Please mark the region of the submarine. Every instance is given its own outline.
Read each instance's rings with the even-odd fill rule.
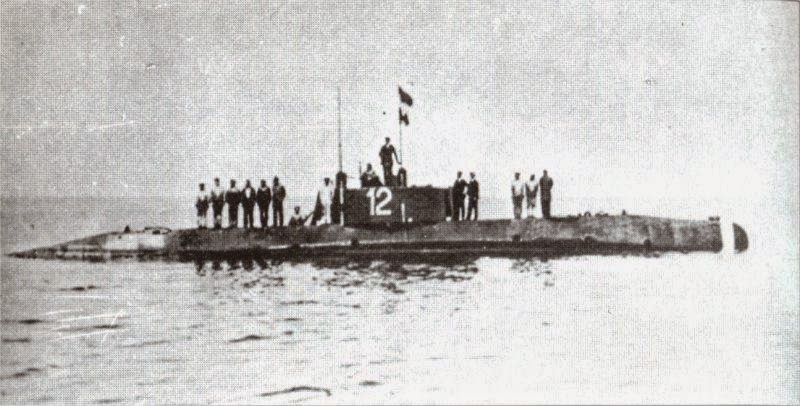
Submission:
[[[561,217],[464,221],[451,221],[453,206],[451,189],[428,186],[379,186],[348,189],[337,175],[334,223],[308,226],[243,229],[171,229],[151,226],[142,230],[104,233],[55,245],[8,254],[19,258],[72,259],[98,261],[121,258],[191,260],[200,258],[251,257],[291,260],[312,260],[325,258],[409,260],[440,260],[491,257],[551,257],[585,255],[618,255],[669,252],[720,252],[723,248],[723,229],[718,216],[702,220],[685,220],[628,214],[612,215],[586,215]],[[744,228],[734,223],[729,238],[736,253],[748,249],[748,238]]]
[[[631,253],[686,252],[700,251],[719,252],[723,249],[723,232],[719,217],[712,216],[705,220],[684,220],[627,214],[613,215],[585,215],[543,218],[460,221],[452,221],[454,206],[452,188],[406,185],[406,172],[401,165],[399,174],[388,173],[384,184],[369,184],[363,181],[359,188],[347,188],[347,177],[342,167],[341,96],[339,89],[337,96],[338,120],[338,168],[331,210],[332,224],[254,229],[189,229],[173,230],[162,227],[149,227],[142,230],[104,233],[51,246],[11,253],[10,256],[24,258],[102,260],[120,258],[196,260],[218,257],[257,257],[267,259],[314,260],[323,258],[413,260],[463,260],[489,256],[512,257],[548,257],[596,254],[623,255]],[[741,252],[748,248],[748,238],[744,228],[734,223],[732,229],[733,250]],[[409,123],[407,114],[399,109],[400,158],[402,158],[402,128]],[[401,104],[412,105],[412,98],[398,86]]]

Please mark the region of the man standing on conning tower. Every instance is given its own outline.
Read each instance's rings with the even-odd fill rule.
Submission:
[[[392,186],[395,184],[392,170],[393,164],[393,157],[400,164],[402,164],[399,159],[396,151],[394,147],[390,142],[390,137],[385,137],[385,143],[380,150],[379,154],[384,174],[384,184],[388,186]]]

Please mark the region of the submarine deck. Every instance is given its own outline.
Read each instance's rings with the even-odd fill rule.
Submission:
[[[392,228],[384,227],[360,228],[332,225],[290,228],[242,229],[183,229],[155,235],[141,232],[127,233],[106,233],[52,246],[10,254],[27,258],[98,259],[136,256],[142,258],[163,257],[181,259],[203,256],[254,255],[280,258],[285,257],[308,258],[333,256],[340,257],[367,257],[444,256],[504,256],[610,254],[649,251],[721,251],[723,243],[719,221],[681,220],[646,216],[624,215],[543,219],[493,220],[446,222],[426,225],[410,224]],[[746,249],[746,234],[739,228],[744,239]]]

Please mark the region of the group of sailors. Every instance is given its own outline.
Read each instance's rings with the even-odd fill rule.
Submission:
[[[222,229],[223,210],[227,204],[228,212],[228,228],[238,228],[239,208],[243,209],[243,228],[248,229],[255,228],[254,216],[256,205],[259,210],[260,228],[269,227],[269,210],[272,205],[272,227],[284,227],[284,216],[283,203],[287,196],[286,189],[275,176],[271,190],[265,180],[261,180],[260,186],[257,190],[252,186],[250,180],[246,180],[244,188],[240,190],[237,186],[236,180],[231,179],[229,189],[224,189],[220,184],[219,178],[215,178],[213,187],[208,192],[204,183],[200,183],[195,205],[197,212],[197,224],[200,229],[208,228],[208,209],[211,208],[213,213],[213,228]],[[325,177],[316,192],[316,203],[313,211],[306,215],[302,215],[300,206],[295,206],[287,225],[294,227],[305,225],[310,218],[312,225],[338,222],[338,213],[339,199],[335,199],[336,187],[330,178]],[[395,176],[393,171],[394,159],[402,165],[388,136],[379,153],[385,182],[381,182],[370,163],[360,177],[362,187],[383,186],[407,186],[407,171],[401,166]],[[339,172],[336,177],[336,182],[343,187],[346,183],[346,174]]]
[[[538,194],[541,204],[542,217],[546,219],[552,218],[550,212],[552,197],[553,180],[545,169],[541,178],[537,182],[535,174],[531,174],[528,182],[521,180],[519,171],[515,173],[511,186],[512,201],[514,209],[514,218],[519,219],[523,217],[523,203],[525,203],[527,217],[534,217],[537,196]],[[469,182],[462,178],[462,172],[458,171],[451,190],[453,212],[451,217],[453,221],[470,220],[478,220],[478,203],[480,196],[480,187],[474,172],[470,172]]]
[[[260,226],[264,228],[268,227],[270,206],[272,206],[273,227],[279,227],[284,225],[284,218],[283,203],[287,195],[285,187],[281,184],[279,178],[274,177],[271,189],[265,180],[260,180],[260,187],[256,190],[248,179],[241,190],[237,187],[236,180],[230,180],[230,186],[227,190],[221,186],[219,178],[215,178],[211,190],[207,191],[204,183],[200,183],[195,205],[197,212],[197,222],[199,228],[208,228],[207,216],[209,207],[212,209],[213,221],[213,228],[222,229],[223,210],[227,204],[228,212],[228,228],[238,228],[239,207],[243,207],[243,227],[247,229],[255,227],[254,220],[255,207],[258,206],[259,212]]]
[[[478,215],[479,185],[474,172],[470,172],[470,181],[468,182],[462,178],[462,172],[458,170],[455,180],[451,189],[453,213],[451,217],[452,221],[472,220],[478,220]],[[466,210],[465,207],[465,199],[466,201]]]
[[[259,188],[255,189],[247,179],[241,191],[237,186],[236,180],[230,180],[230,186],[227,190],[221,186],[219,178],[214,178],[211,190],[207,191],[204,183],[200,183],[196,203],[198,228],[208,228],[207,216],[209,207],[212,209],[214,229],[222,229],[223,210],[227,204],[228,212],[228,228],[238,228],[239,206],[243,208],[243,228],[250,229],[255,228],[254,215],[256,205],[259,210],[260,228],[269,227],[269,211],[272,206],[272,227],[280,227],[284,226],[284,215],[283,204],[287,196],[286,188],[281,184],[279,178],[274,177],[271,189],[265,180],[261,179]],[[542,217],[549,220],[552,195],[553,181],[546,169],[537,183],[536,175],[531,174],[528,182],[521,180],[519,171],[515,173],[511,188],[514,218],[519,220],[523,215],[523,203],[526,202],[527,217],[533,217],[538,194],[541,204]],[[288,223],[290,227],[302,226],[311,218],[313,224],[330,224],[338,221],[339,199],[335,199],[337,188],[329,177],[325,177],[316,192],[316,203],[314,211],[306,216],[302,215],[300,206],[295,206]],[[452,196],[452,221],[478,220],[478,202],[480,198],[480,186],[475,173],[471,171],[469,182],[462,177],[462,172],[458,171],[451,190]],[[394,159],[402,165],[392,144],[387,136],[379,154],[383,171],[383,183],[370,163],[366,164],[366,170],[360,174],[361,187],[390,186],[407,187],[407,173],[401,165],[396,175],[393,172]],[[344,190],[346,182],[346,174],[339,172],[336,177],[337,184]]]
[[[534,213],[536,208],[536,199],[538,194],[540,198],[542,217],[546,219],[551,218],[551,205],[552,197],[553,179],[548,175],[548,171],[544,170],[542,175],[537,183],[535,174],[530,175],[529,181],[525,182],[520,177],[520,172],[514,173],[514,179],[511,184],[511,190],[514,215],[514,219],[520,219],[523,214],[523,203],[526,202],[527,217],[534,217]]]

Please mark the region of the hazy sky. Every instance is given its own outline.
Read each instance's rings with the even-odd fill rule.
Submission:
[[[392,2],[242,2],[142,1],[2,1],[2,195],[193,195],[197,183],[215,177],[255,180],[280,175],[291,190],[311,191],[317,180],[336,171],[336,89],[341,86],[345,171],[356,177],[358,161],[375,163],[383,136],[397,137],[398,83],[414,97],[405,151],[412,183],[449,185],[457,169],[477,171],[487,194],[506,195],[513,170],[540,173],[545,167],[554,175],[559,194],[571,196],[696,196],[726,199],[763,196],[777,209],[795,210],[798,205],[798,76],[798,3],[777,1],[669,2],[660,1],[546,2],[408,1]]]

